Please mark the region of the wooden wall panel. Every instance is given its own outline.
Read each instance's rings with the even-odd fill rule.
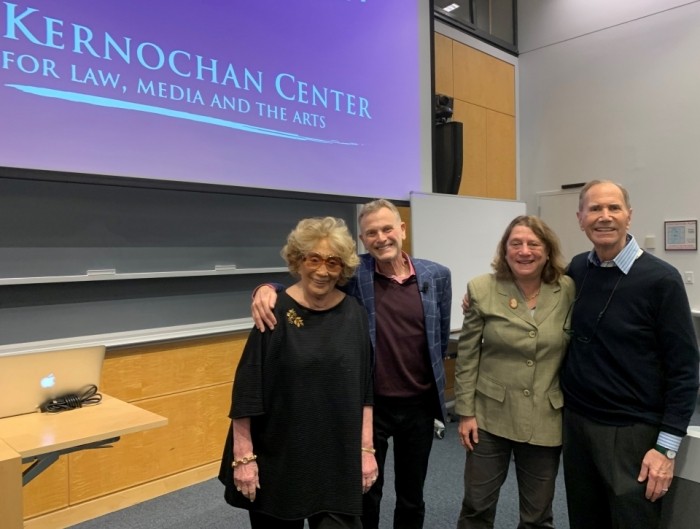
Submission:
[[[453,96],[454,92],[453,63],[453,50],[452,52],[453,40],[438,33],[436,33],[434,39],[434,66],[435,92],[438,93]]]
[[[68,507],[70,502],[68,480],[68,461],[67,456],[62,456],[47,469],[29,483],[23,489],[23,508],[25,518]],[[29,466],[24,464],[23,469]]]
[[[458,42],[453,42],[454,97],[490,109],[514,116],[515,112],[515,69],[512,65]]]
[[[21,524],[23,514],[20,506],[22,501],[21,482],[21,456],[8,445],[4,441],[0,440],[0,509],[7,517],[7,519],[0,521],[0,526],[6,526],[16,527]]]
[[[236,339],[209,338],[191,341],[171,342],[107,352],[103,373],[101,391],[123,400],[129,401],[175,393],[216,384],[231,382],[247,336],[246,334]]]
[[[402,248],[408,255],[412,255],[411,234],[411,226],[410,207],[396,207],[399,211],[402,220],[406,225],[406,238],[402,244]]]
[[[435,62],[436,90],[454,97],[454,120],[464,124],[462,177],[458,195],[513,199],[517,199],[515,115],[515,66],[437,33],[435,39]],[[450,60],[452,72],[448,72]],[[447,90],[452,82],[452,91]]]
[[[71,481],[70,486],[72,504],[81,502],[115,492],[165,476],[174,474],[216,461],[220,458],[229,422],[227,415],[230,407],[231,383],[147,400],[137,403],[143,408],[168,418],[169,424],[165,427],[129,435],[114,444],[113,448],[77,452],[69,456]]]
[[[487,140],[486,165],[487,195],[492,198],[517,199],[515,176],[516,167],[515,152],[515,117],[488,110],[486,114],[487,125],[486,130]]]

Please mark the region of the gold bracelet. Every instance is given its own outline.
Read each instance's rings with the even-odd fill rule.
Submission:
[[[374,455],[376,452],[376,450],[374,448],[370,447],[361,447],[361,451],[366,452],[367,452]]]
[[[251,456],[242,457],[244,458],[238,460],[234,460],[231,465],[233,467],[231,468],[235,468],[239,465],[244,465],[254,461],[257,459],[257,455],[253,454],[249,455]]]

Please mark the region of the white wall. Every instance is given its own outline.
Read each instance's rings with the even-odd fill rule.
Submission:
[[[646,236],[656,236],[656,254],[683,271],[694,271],[696,284],[687,286],[692,307],[700,308],[700,258],[697,252],[666,252],[663,247],[663,220],[688,220],[700,217],[700,75],[700,3],[663,0],[608,1],[604,0],[528,0],[519,3],[519,28],[522,53],[519,58],[519,92],[520,198],[528,203],[528,211],[536,212],[536,193],[557,190],[562,184],[582,182],[595,178],[611,178],[629,188],[633,205],[632,231],[642,246]],[[572,212],[569,222],[576,222]]]
[[[518,4],[518,45],[520,53],[526,53],[541,47],[561,42],[645,17],[652,16],[666,10],[692,3],[687,0],[521,0]]]

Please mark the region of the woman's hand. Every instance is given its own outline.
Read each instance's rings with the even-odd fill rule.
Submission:
[[[255,500],[257,489],[260,488],[258,473],[258,467],[256,461],[252,461],[245,464],[236,465],[233,470],[234,483],[237,489],[241,494],[252,502]]]
[[[376,460],[375,455],[369,452],[363,451],[362,454],[362,476],[363,494],[369,491],[376,481],[378,477],[378,466]]]
[[[459,434],[460,443],[467,448],[470,452],[474,450],[475,446],[479,442],[478,437],[478,425],[475,416],[462,416],[460,418],[458,430]]]

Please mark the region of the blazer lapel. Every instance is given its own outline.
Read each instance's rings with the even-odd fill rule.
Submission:
[[[535,325],[531,312],[524,301],[520,292],[512,281],[503,281],[499,280],[497,283],[497,289],[498,293],[502,298],[503,305],[506,307],[507,312],[513,316],[521,319],[531,325]]]
[[[561,290],[559,283],[553,284],[542,283],[540,293],[538,297],[536,310],[534,316],[535,321],[538,325],[545,320],[559,304],[561,298],[560,294]]]
[[[534,312],[534,317],[524,301],[520,292],[512,281],[498,281],[497,288],[498,294],[502,296],[503,303],[509,313],[517,317],[530,324],[537,325],[541,324],[552,312],[559,305],[561,288],[559,284],[548,284],[543,282],[538,296],[536,309]]]

